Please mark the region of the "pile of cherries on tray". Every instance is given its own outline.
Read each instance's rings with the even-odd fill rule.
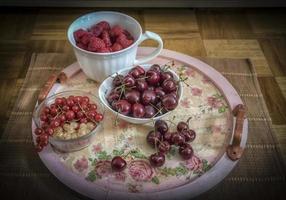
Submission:
[[[194,141],[196,137],[196,132],[190,128],[187,122],[182,121],[177,124],[177,130],[174,132],[170,132],[168,125],[165,120],[157,120],[154,125],[154,129],[149,132],[146,139],[148,144],[149,144],[157,150],[157,152],[149,156],[149,160],[150,164],[154,167],[160,167],[164,165],[165,161],[165,156],[170,150],[172,145],[178,146],[179,155],[185,160],[191,159],[194,153],[193,149],[189,143]],[[111,162],[111,166],[114,171],[121,171],[125,169],[128,163],[120,156],[115,156]]]
[[[155,121],[154,130],[150,131],[147,136],[147,142],[158,151],[149,157],[150,164],[154,167],[158,167],[162,166],[165,162],[165,154],[169,152],[171,148],[171,144],[179,147],[179,153],[181,157],[185,160],[190,159],[193,155],[193,150],[189,142],[193,142],[196,137],[196,134],[194,130],[190,129],[188,123],[182,121],[177,124],[177,130],[174,132],[170,132],[168,125],[164,120]]]
[[[176,108],[178,104],[178,81],[175,80],[173,74],[166,69],[162,68],[158,65],[154,64],[146,71],[140,66],[136,66],[129,71],[127,75],[116,75],[113,80],[113,87],[110,93],[105,97],[113,109],[118,112],[124,115],[133,117],[138,118],[151,118],[160,115]]]
[[[55,99],[55,102],[43,108],[40,115],[41,127],[36,128],[34,132],[36,136],[36,149],[38,152],[42,151],[43,147],[48,145],[49,136],[53,136],[55,129],[59,127],[63,127],[64,124],[74,122],[78,124],[78,129],[80,126],[80,124],[84,123],[93,122],[96,128],[97,123],[103,120],[103,114],[97,111],[97,104],[90,101],[89,97],[85,96],[70,96],[67,98],[63,97]]]

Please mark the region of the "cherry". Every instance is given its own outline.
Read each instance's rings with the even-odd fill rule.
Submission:
[[[157,64],[153,64],[150,68],[150,70],[156,71],[156,72],[160,73],[161,71],[161,69],[159,65]]]
[[[41,152],[43,150],[43,146],[39,144],[37,144],[35,148],[35,149],[37,152]]]
[[[55,119],[51,121],[50,126],[53,128],[59,127],[61,123],[62,122],[58,119]],[[72,111],[71,110],[71,112],[72,112]]]
[[[157,120],[155,123],[155,129],[161,133],[162,134],[166,133],[168,131],[168,127],[167,123],[163,120]]]
[[[89,97],[85,96],[82,98],[82,104],[84,102],[88,104],[90,100]]]
[[[41,128],[36,128],[34,132],[36,135],[40,135],[45,131]]]
[[[121,85],[122,85],[124,77],[123,75],[119,75],[115,76],[112,82],[112,84],[116,87],[120,86]]]
[[[44,107],[43,112],[43,114],[49,114],[50,113],[50,109],[48,107]]]
[[[192,157],[194,152],[193,151],[192,147],[179,147],[179,153],[183,159],[187,160],[191,158]]]
[[[114,106],[116,110],[120,113],[124,115],[128,115],[130,113],[131,109],[131,104],[126,100],[122,100],[124,99],[120,100],[116,102],[115,102]]]
[[[160,166],[164,165],[165,161],[165,155],[163,153],[159,152],[155,153],[151,155],[150,154],[149,160],[150,164],[154,167],[162,167]]]
[[[145,109],[143,105],[139,103],[136,103],[132,105],[132,111],[133,117],[140,118],[142,118],[145,114]]]
[[[76,112],[75,113],[79,111],[80,109],[80,107],[76,105],[75,104],[72,108],[72,111]]]
[[[61,98],[56,98],[55,100],[55,104],[59,106],[61,106],[63,103],[63,99]]]
[[[170,93],[168,94],[174,97],[174,98],[178,100],[178,96],[177,91],[174,91]]]
[[[185,142],[181,144],[180,143],[180,147],[185,148],[191,148],[191,145],[189,143]]]
[[[154,104],[152,105],[156,104],[157,99],[156,96],[155,92],[151,90],[145,90],[142,95],[142,103],[145,105]]]
[[[166,153],[170,151],[171,147],[171,146],[167,141],[163,141],[162,143],[161,141],[158,147],[159,151],[163,153]]]
[[[137,66],[133,68],[129,71],[129,74],[133,76],[134,78],[138,78],[144,75],[145,74],[145,70],[141,67],[139,66]]]
[[[74,111],[68,110],[70,111],[67,111],[65,115],[66,115],[66,119],[69,121],[73,120],[75,117],[75,115]]]
[[[161,82],[165,82],[164,81],[169,79],[173,79],[173,74],[171,72],[167,71],[162,73],[161,74]]]
[[[110,104],[115,101],[119,100],[120,96],[121,95],[117,92],[112,92],[107,96],[107,100]]]
[[[127,166],[127,162],[121,157],[120,156],[116,156],[112,159],[111,164],[112,170],[116,171],[117,172],[123,171],[126,167]]]
[[[160,132],[152,130],[152,131],[149,132],[147,136],[147,141],[151,146],[155,147],[155,145],[157,145],[161,139],[162,136]]]
[[[157,85],[160,81],[160,76],[159,72],[152,70],[148,70],[146,76],[147,74],[147,82],[151,85]]]
[[[163,106],[167,111],[172,110],[173,110],[177,107],[178,103],[177,99],[175,98],[171,95],[166,95],[162,100],[162,104]]]
[[[52,136],[54,132],[55,131],[51,128],[47,128],[45,132],[50,136]]]
[[[94,119],[98,122],[102,121],[103,119],[103,115],[99,113],[96,114]]]
[[[149,90],[154,91],[155,89],[155,87],[151,85],[148,85],[147,90]]]
[[[68,98],[66,102],[66,105],[70,107],[74,106],[74,101],[73,100]]]
[[[162,99],[165,95],[166,94],[162,88],[163,87],[156,87],[154,91],[155,91],[156,96],[161,99]]]
[[[125,76],[123,80],[124,84],[128,87],[131,87],[135,85],[135,81],[134,77],[128,74],[128,75]]]
[[[186,122],[182,121],[178,123],[177,126],[177,131],[180,132],[184,130],[188,130],[189,128],[188,124]]]
[[[136,83],[136,89],[141,92],[145,91],[148,87],[148,85],[146,81],[144,80],[137,80]]]
[[[172,136],[172,143],[176,145],[180,145],[184,143],[185,141],[185,140],[184,136],[179,133],[174,133]]]
[[[195,137],[196,139],[196,132],[194,130],[188,129],[190,130],[185,130],[181,131],[181,134],[185,137],[185,141],[187,142],[191,142],[194,141]]]
[[[128,102],[132,104],[136,103],[140,101],[140,92],[136,90],[132,89],[134,90],[127,91],[125,94],[125,97]]]
[[[152,107],[154,106],[148,105],[146,106],[145,107],[145,116],[146,118],[150,118],[154,117],[155,113],[156,115],[156,110]]]
[[[177,84],[174,79],[168,79],[166,80],[162,83],[162,87],[165,92],[168,93],[172,92],[177,90]]]
[[[173,144],[174,144],[172,140],[172,138],[173,134],[170,132],[166,132],[163,136],[163,140],[168,142],[168,143],[172,145]]]

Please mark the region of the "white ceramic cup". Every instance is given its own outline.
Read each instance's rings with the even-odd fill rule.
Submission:
[[[75,54],[81,68],[86,75],[90,78],[96,81],[101,82],[107,77],[112,74],[124,68],[132,67],[132,65],[136,65],[148,62],[158,56],[163,48],[163,43],[161,38],[158,34],[148,31],[142,34],[142,29],[139,23],[133,18],[127,15],[121,13],[108,11],[102,11],[98,12],[95,12],[84,15],[78,18],[72,23],[68,29],[68,39],[73,47]],[[102,53],[90,52],[82,49],[76,46],[75,40],[73,34],[77,30],[81,28],[86,29],[90,28],[93,25],[103,20],[109,22],[111,26],[118,25],[130,32],[130,33],[134,38],[134,43],[130,46],[122,50],[116,52],[106,53]],[[136,58],[137,49],[140,43],[147,39],[151,39],[157,41],[158,47],[151,53],[145,57],[137,59]]]

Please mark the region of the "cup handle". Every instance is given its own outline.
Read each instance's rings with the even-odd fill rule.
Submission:
[[[163,42],[161,38],[158,34],[154,33],[155,32],[146,31],[141,37],[138,42],[139,44],[148,39],[150,39],[154,40],[158,42],[158,47],[151,53],[145,57],[139,59],[135,59],[134,64],[134,65],[138,65],[144,63],[145,63],[153,59],[158,56],[163,48]]]

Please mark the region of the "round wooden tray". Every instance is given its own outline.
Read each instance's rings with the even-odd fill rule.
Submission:
[[[110,160],[112,156],[124,153],[130,155],[127,159],[129,165],[139,160],[149,166],[147,158],[155,150],[146,145],[145,138],[150,127],[142,125],[135,125],[122,121],[116,127],[113,123],[115,117],[110,112],[106,112],[102,131],[96,134],[96,138],[90,146],[77,152],[69,153],[58,153],[49,145],[38,155],[49,170],[61,181],[66,185],[78,192],[93,199],[159,199],[190,198],[206,191],[218,183],[233,169],[241,155],[246,143],[248,131],[248,121],[244,117],[244,109],[242,100],[229,82],[218,72],[204,62],[189,56],[169,50],[163,50],[161,54],[150,63],[165,64],[174,61],[172,69],[188,76],[187,82],[189,86],[185,85],[183,97],[179,105],[167,118],[175,122],[191,118],[190,125],[197,133],[197,139],[191,144],[196,154],[191,160],[184,161],[178,156],[175,149],[168,154],[166,164],[160,168],[151,168],[153,174],[147,178],[142,178],[147,173],[141,163],[135,166],[136,173],[128,168],[122,173],[114,173],[103,164],[106,160]],[[97,95],[98,84],[86,77],[79,67],[77,62],[62,70],[69,77],[65,84],[55,83],[47,96],[66,90],[83,90]],[[138,57],[148,54],[154,48],[140,47],[138,51]],[[98,169],[98,165],[106,167],[103,171]],[[35,125],[32,121],[32,129],[35,130]]]

